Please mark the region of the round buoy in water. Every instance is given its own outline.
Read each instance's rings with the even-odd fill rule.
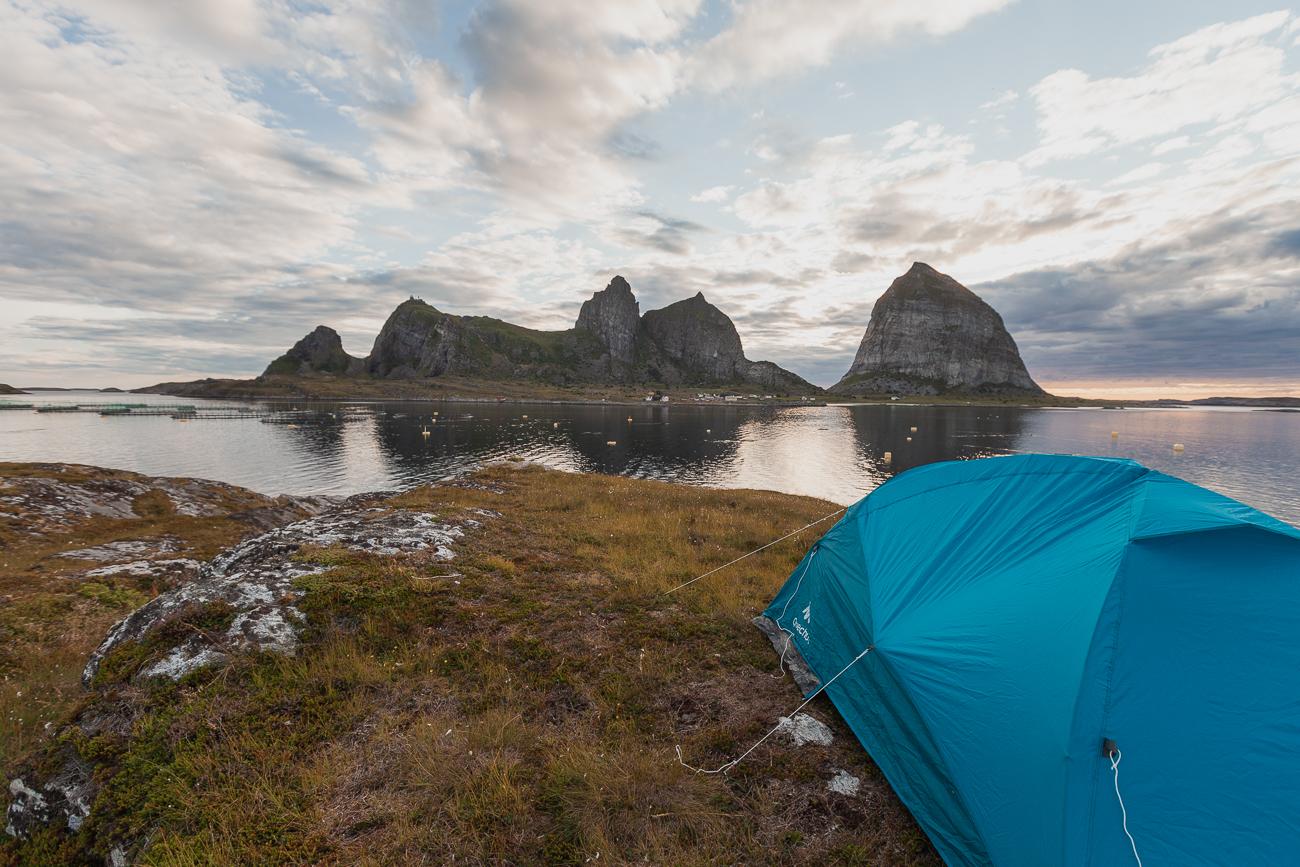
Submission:
[[[910,442],[912,441],[912,437],[908,436],[910,437],[906,437],[906,442]]]
[[[611,440],[606,442],[607,447],[608,446],[615,446],[617,445],[617,441],[613,440]]]
[[[1180,452],[1184,451],[1185,447],[1183,443],[1174,443],[1172,446],[1173,451]]]
[[[1110,435],[1112,439],[1117,439],[1119,435],[1119,431],[1112,431],[1111,430]]]
[[[523,419],[527,419],[529,415],[525,414],[520,417]]]
[[[892,463],[892,452],[887,451],[883,453],[883,461],[886,463]]]
[[[706,429],[705,432],[706,434],[710,434],[711,433],[711,429]]]
[[[553,425],[553,427],[558,429],[560,425],[559,426],[559,422],[554,422]]]
[[[919,429],[915,426],[911,426],[910,428],[910,432],[915,433]]]

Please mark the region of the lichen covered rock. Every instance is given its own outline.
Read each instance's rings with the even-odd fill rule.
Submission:
[[[137,679],[160,676],[178,679],[202,667],[223,662],[232,651],[260,651],[292,654],[296,649],[303,616],[295,604],[303,593],[297,582],[303,577],[324,571],[327,566],[301,553],[307,545],[316,550],[338,546],[385,556],[428,550],[440,561],[455,558],[451,544],[478,521],[467,519],[458,524],[443,522],[430,513],[353,506],[276,528],[229,549],[201,567],[196,578],[158,596],[115,625],[87,663],[82,680],[92,685],[105,658],[125,642],[140,642],[183,612],[217,606],[229,612],[229,624],[222,632],[196,631],[185,636],[161,656],[134,674]]]

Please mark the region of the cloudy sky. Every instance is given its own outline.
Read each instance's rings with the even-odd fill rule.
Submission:
[[[411,293],[451,312],[497,315],[532,327],[568,328],[582,300],[621,272],[647,309],[702,291],[735,319],[748,351],[828,385],[847,369],[875,299],[914,260],[924,260],[977,290],[1003,314],[1038,381],[1061,392],[1121,394],[1300,393],[1300,15],[1273,2],[974,0],[609,0],[485,0],[475,3],[428,0],[75,0],[65,3],[0,0],[0,383],[135,386],[166,379],[253,374],[318,322],[334,325],[353,354],[364,354],[388,311]]]

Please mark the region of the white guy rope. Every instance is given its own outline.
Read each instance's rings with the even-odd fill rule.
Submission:
[[[705,769],[692,766],[684,762],[681,746],[676,744],[675,750],[679,764],[697,774],[710,774],[726,773],[737,765],[773,734],[782,728],[782,722],[778,723],[743,753],[734,759],[714,769]],[[855,657],[843,668],[811,694],[796,708],[787,716],[781,719],[792,719],[796,715],[840,676],[873,649],[873,645],[867,647]]]
[[[1142,867],[1142,862],[1134,839],[1127,826],[1127,813],[1119,787],[1118,768],[1123,753],[1116,749],[1111,751],[1109,755],[1114,776],[1114,789],[1121,809],[1123,830],[1129,841],[1138,867]]]
[[[694,583],[739,562],[776,544],[792,537],[810,528],[844,512],[849,507],[843,507],[830,514],[816,520],[802,527],[711,570],[663,592],[663,595],[669,595]]]

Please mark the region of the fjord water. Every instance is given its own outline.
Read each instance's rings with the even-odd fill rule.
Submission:
[[[896,473],[928,462],[1034,451],[1126,457],[1224,493],[1298,525],[1300,517],[1300,413],[1217,408],[1104,410],[973,406],[868,405],[783,408],[684,404],[596,405],[445,402],[261,404],[91,392],[40,392],[12,397],[14,402],[191,404],[203,409],[230,407],[324,410],[291,424],[263,424],[258,418],[175,420],[166,416],[117,417],[88,413],[0,412],[0,460],[86,463],[152,474],[202,477],[239,484],[264,493],[339,494],[400,488],[445,477],[491,460],[515,456],[561,469],[613,473],[719,487],[763,488],[820,497],[842,503],[854,501]],[[1174,442],[1185,443],[1185,452],[1173,452]]]

